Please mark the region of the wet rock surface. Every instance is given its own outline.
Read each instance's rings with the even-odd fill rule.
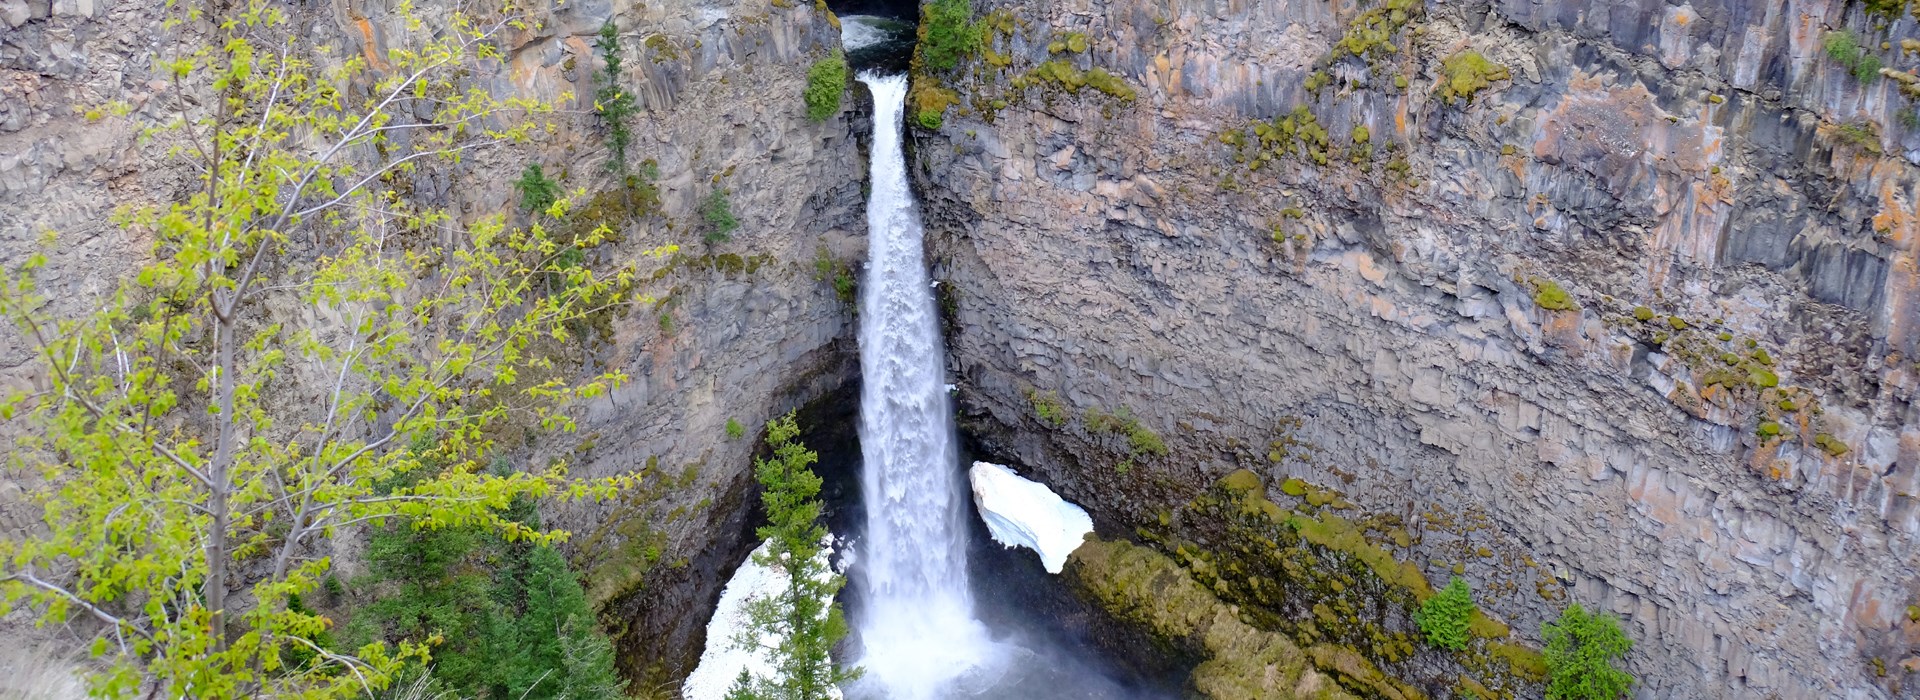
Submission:
[[[1896,668],[1916,653],[1905,608],[1920,597],[1920,432],[1914,163],[1897,80],[1861,80],[1822,50],[1823,31],[1845,28],[1874,48],[1916,35],[1911,16],[1880,32],[1857,5],[1841,3],[1431,3],[1385,39],[1395,50],[1345,49],[1367,5],[1156,3],[979,3],[1016,19],[979,58],[937,78],[962,97],[936,131],[919,130],[915,151],[965,426],[993,457],[1031,466],[1064,497],[1087,506],[1105,536],[1124,535],[1236,468],[1331,487],[1365,512],[1403,514],[1420,535],[1406,556],[1432,576],[1525,582],[1476,595],[1527,641],[1570,600],[1621,614],[1637,644],[1629,663],[1641,697],[1909,697],[1920,684]],[[1113,73],[1138,93],[1134,99],[1031,78],[1049,60]],[[1470,52],[1506,70],[1479,87],[1454,59]],[[1279,124],[1303,105],[1324,133],[1312,140],[1300,120]],[[1894,71],[1914,68],[1897,50],[1879,52]],[[1049,50],[1077,32],[1088,50]]]

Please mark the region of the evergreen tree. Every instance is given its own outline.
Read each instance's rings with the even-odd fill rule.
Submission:
[[[610,20],[601,29],[595,43],[604,63],[599,86],[595,94],[595,110],[607,130],[606,137],[610,155],[607,165],[608,170],[621,173],[626,172],[626,150],[633,137],[627,122],[637,110],[633,95],[620,87],[619,83],[623,69],[623,58],[616,27]]]
[[[830,697],[835,687],[858,676],[858,669],[843,670],[833,665],[831,648],[848,633],[845,620],[833,599],[845,582],[828,565],[826,545],[827,531],[820,521],[822,506],[818,498],[822,481],[811,469],[818,455],[793,439],[800,433],[793,412],[768,423],[768,443],[774,450],[772,459],[755,459],[756,476],[763,488],[762,498],[769,522],[756,531],[769,545],[756,562],[782,572],[789,585],[781,595],[753,600],[749,605],[749,633],[754,640],[777,636],[780,643],[770,648],[775,654],[775,678],[754,678],[745,672],[728,694],[728,700],[820,700]]]
[[[506,634],[516,643],[511,656],[504,658],[502,676],[509,693],[503,697],[531,700],[582,700],[592,698],[621,698],[623,686],[614,672],[612,643],[597,630],[582,588],[558,552],[550,547],[538,546],[528,556],[524,585],[525,607]]]
[[[1455,576],[1446,587],[1425,601],[1414,616],[1429,643],[1435,646],[1456,651],[1464,650],[1470,637],[1470,620],[1476,608],[1465,580]]]
[[[1592,614],[1576,603],[1565,610],[1557,621],[1543,626],[1543,636],[1547,642],[1544,654],[1550,677],[1545,696],[1550,700],[1614,700],[1627,693],[1634,681],[1633,675],[1615,667],[1614,663],[1630,650],[1632,645],[1613,615],[1605,613]]]
[[[425,638],[436,634],[441,642],[432,651],[430,672],[434,686],[464,697],[498,700],[612,700],[622,697],[624,688],[615,671],[612,643],[600,632],[579,582],[556,549],[540,544],[507,540],[471,530],[414,531],[404,526],[376,535],[370,551],[370,587],[389,592],[365,608],[390,639]],[[540,526],[531,504],[521,500],[504,509],[503,516],[535,528]]]

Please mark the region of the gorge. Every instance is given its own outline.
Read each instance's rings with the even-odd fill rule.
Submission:
[[[630,479],[615,498],[539,501],[539,522],[571,532],[562,551],[633,695],[671,698],[708,645],[707,620],[763,519],[752,468],[764,423],[795,408],[822,463],[829,524],[855,539],[843,662],[867,669],[848,697],[1058,697],[1367,698],[1555,698],[1548,631],[1574,603],[1620,620],[1632,698],[1920,698],[1920,192],[1920,16],[1903,1],[1804,0],[1525,3],[1519,0],[938,0],[920,7],[748,0],[533,3],[455,81],[493,95],[558,103],[552,127],[379,179],[391,205],[446,211],[445,222],[390,228],[407,246],[453,245],[490,215],[571,235],[580,270],[632,270],[634,306],[583,321],[546,352],[565,377],[622,371],[628,381],[571,401],[575,432],[530,423],[487,433],[494,454],[520,474],[563,463],[572,477]],[[116,208],[191,200],[204,167],[146,131],[175,117],[216,115],[213,77],[178,77],[153,60],[223,45],[219,26],[143,0],[0,0],[0,263],[13,272],[44,251],[36,279],[47,316],[86,317],[161,254],[159,229],[117,225]],[[1001,552],[966,505],[959,468],[974,458],[1012,467],[1086,509],[1096,531],[1054,578],[1027,552]],[[327,71],[362,65],[378,77],[465,4],[334,0],[284,4],[294,46]],[[918,43],[872,59],[908,77],[843,80],[838,109],[809,120],[814,67],[835,57],[854,14],[917,26]],[[309,423],[335,383],[328,364],[295,358],[262,386],[288,427]],[[314,329],[316,338],[352,337],[347,313],[276,291],[245,315],[247,328]],[[47,529],[42,473],[20,463],[0,477],[0,533],[22,538]],[[355,600],[387,589],[352,583],[376,567],[366,525],[307,542]],[[44,391],[56,381],[28,331],[0,330],[0,390]],[[0,629],[82,669],[95,627],[36,628],[26,608],[12,608]],[[1432,642],[1421,613],[1454,578],[1470,586],[1474,613],[1459,649]],[[632,98],[630,154],[614,170],[599,91],[612,84]],[[521,205],[525,167],[541,164],[570,203],[560,217]],[[325,234],[291,230],[278,245],[292,279],[331,251]],[[34,425],[14,417],[0,431],[8,455],[31,454]],[[304,598],[343,629],[351,606],[314,591]],[[988,669],[970,695],[937,692],[968,668]],[[352,151],[354,164],[392,159],[396,143]],[[341,78],[343,95],[372,95],[375,77]],[[271,568],[243,557],[241,577]]]

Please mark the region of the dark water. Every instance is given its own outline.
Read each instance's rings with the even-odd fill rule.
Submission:
[[[1018,647],[1014,657],[987,686],[991,689],[961,696],[1013,700],[1155,700],[1181,698],[1192,662],[1154,644],[1142,634],[1121,626],[1074,595],[1062,577],[1047,573],[1033,551],[1005,548],[994,542],[972,506],[969,496],[969,569],[978,615],[998,640]],[[858,564],[859,529],[865,521],[860,494],[861,458],[857,435],[858,391],[842,391],[813,405],[801,418],[808,446],[821,454],[816,470],[823,477],[828,526],[838,537],[851,537]],[[855,586],[844,588],[841,599],[851,618],[861,603]],[[970,465],[974,459],[964,437],[960,465]]]
[[[891,38],[879,43],[849,50],[846,57],[850,65],[856,72],[869,70],[887,74],[907,72],[915,43],[919,11],[918,2],[901,2],[897,0],[839,0],[828,2],[828,6],[842,21],[843,27],[850,22],[872,21],[872,26],[884,28]]]

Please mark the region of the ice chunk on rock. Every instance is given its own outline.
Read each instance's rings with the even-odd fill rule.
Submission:
[[[1005,466],[984,462],[975,462],[969,472],[974,501],[994,540],[1008,547],[1026,547],[1038,553],[1046,570],[1055,574],[1060,573],[1067,558],[1093,529],[1090,518],[1083,509],[1060,498],[1043,484],[1023,478]]]

